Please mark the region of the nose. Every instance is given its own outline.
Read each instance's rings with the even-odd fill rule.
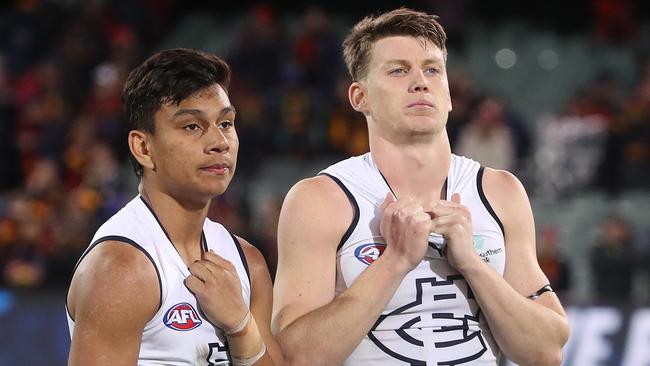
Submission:
[[[221,153],[226,152],[230,149],[231,143],[226,135],[223,130],[218,127],[212,127],[211,130],[213,130],[209,133],[210,139],[207,148],[208,152],[214,152]]]
[[[411,83],[409,90],[411,92],[428,92],[429,90],[428,83],[423,71],[424,70],[417,70],[413,72],[414,77],[413,75]]]

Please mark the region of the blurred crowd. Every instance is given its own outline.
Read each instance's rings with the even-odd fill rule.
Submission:
[[[20,0],[0,14],[0,222],[0,287],[35,288],[67,285],[72,269],[97,227],[137,193],[137,180],[129,165],[120,96],[124,79],[131,69],[156,49],[178,22],[179,15],[172,1],[134,1],[59,3],[35,0]],[[293,28],[271,5],[256,5],[246,14],[226,57],[233,70],[230,98],[238,109],[237,128],[241,143],[237,176],[227,194],[215,200],[209,216],[259,246],[273,270],[275,262],[275,232],[282,195],[274,195],[265,200],[253,200],[247,189],[273,160],[308,161],[326,156],[334,160],[363,153],[368,149],[364,117],[350,109],[346,92],[349,81],[341,56],[342,33],[355,19],[338,18],[317,7],[309,7],[296,16]],[[650,58],[643,59],[634,85],[624,85],[606,70],[574,93],[562,109],[552,110],[535,120],[529,120],[504,96],[482,90],[463,69],[450,65],[449,75],[453,106],[448,126],[453,152],[476,159],[486,166],[510,170],[522,178],[533,199],[553,201],[587,189],[601,190],[612,198],[632,189],[650,190]],[[611,256],[594,256],[594,273],[613,271],[619,274],[648,264],[624,249],[631,239],[625,219],[617,217],[603,223],[604,234],[599,242]],[[540,229],[540,261],[558,289],[570,289],[571,268],[556,248],[559,236],[554,228]],[[626,289],[599,280],[597,290],[610,286],[617,292]],[[462,53],[462,44],[452,42],[451,52]],[[610,267],[610,258],[621,259]]]

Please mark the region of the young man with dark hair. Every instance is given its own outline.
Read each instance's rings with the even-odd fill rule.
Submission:
[[[348,89],[351,107],[365,115],[368,124],[370,152],[332,165],[317,176],[297,183],[288,193],[281,212],[278,231],[279,259],[274,292],[273,328],[282,351],[289,365],[497,365],[502,355],[522,365],[559,365],[568,335],[567,316],[536,261],[533,217],[527,196],[519,180],[508,172],[482,167],[479,163],[452,154],[445,126],[452,106],[446,72],[446,34],[434,16],[402,8],[360,21],[344,41],[344,54],[353,82]]]
[[[272,365],[277,346],[270,332],[272,288],[267,266],[259,251],[244,240],[231,234],[221,225],[206,218],[211,199],[225,192],[235,171],[239,143],[234,125],[235,109],[229,101],[227,90],[230,74],[229,66],[218,57],[189,49],[174,49],[157,53],[131,72],[123,89],[123,100],[129,128],[128,143],[140,182],[138,195],[98,229],[90,245],[77,264],[67,297],[66,305],[72,341],[69,365]]]

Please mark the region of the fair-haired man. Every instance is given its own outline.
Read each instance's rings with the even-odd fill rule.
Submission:
[[[508,172],[484,168],[474,161],[451,154],[445,126],[452,106],[446,72],[446,36],[436,17],[404,8],[360,21],[344,41],[344,56],[353,81],[348,90],[351,106],[366,116],[369,134],[370,152],[332,165],[317,176],[297,183],[288,193],[281,212],[278,236],[279,260],[274,291],[273,329],[281,349],[290,365],[496,365],[503,354],[521,365],[559,365],[568,333],[566,314],[535,259],[534,226],[530,205],[522,184]]]
[[[272,357],[280,354],[270,331],[272,288],[267,266],[259,251],[246,241],[229,233],[223,226],[206,218],[211,199],[225,192],[235,171],[239,143],[235,129],[235,110],[226,94],[231,72],[228,65],[216,56],[189,49],[175,49],[158,52],[129,73],[123,92],[123,99],[129,130],[128,143],[140,181],[139,195],[101,226],[76,267],[67,297],[66,305],[72,341],[69,365],[274,365]]]

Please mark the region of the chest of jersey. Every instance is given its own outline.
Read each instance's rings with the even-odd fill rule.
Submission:
[[[195,298],[187,288],[183,286],[184,274],[179,272],[175,275],[170,273],[165,274],[168,281],[167,292],[160,310],[144,329],[139,364],[159,364],[163,359],[165,364],[191,365],[229,365],[229,358],[226,338],[220,329],[212,325],[203,314]]]
[[[450,266],[438,244],[444,239],[432,234],[427,252],[421,263],[406,275],[367,336],[347,360],[346,365],[372,364],[379,365],[432,365],[449,364],[496,365],[498,350],[476,300],[469,285],[460,273]],[[337,177],[354,201],[357,213],[353,229],[337,251],[336,292],[340,293],[350,287],[360,274],[382,255],[387,245],[379,230],[381,215],[380,206],[389,188],[369,158],[349,162],[356,167],[340,166],[324,172]],[[448,183],[449,196],[453,193],[461,193],[461,203],[470,210],[472,217],[474,251],[493,269],[502,276],[505,266],[506,255],[502,228],[486,207],[477,184],[478,164],[463,166],[453,165],[470,163],[466,161],[455,161],[452,165]]]

